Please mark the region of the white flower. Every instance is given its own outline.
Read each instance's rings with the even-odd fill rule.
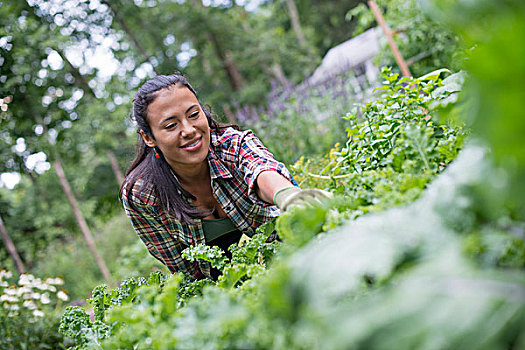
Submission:
[[[19,296],[24,294],[31,293],[32,291],[32,289],[26,286],[24,286],[17,289],[17,295],[19,295]]]
[[[8,270],[1,269],[0,272],[0,280],[4,279],[5,278],[7,279],[12,277],[12,273]]]
[[[48,285],[44,283],[43,283],[40,281],[36,281],[35,283],[35,287],[41,290],[46,290],[48,289]]]
[[[55,277],[57,278],[46,278],[45,282],[49,284],[56,285],[61,285],[63,284],[63,280],[59,277]]]
[[[31,300],[26,300],[25,302],[24,300],[23,307],[24,307],[30,310],[33,310],[37,308],[37,305]]]
[[[30,274],[25,273],[20,275],[18,283],[20,285],[28,285],[32,283],[34,279],[34,276]]]
[[[4,294],[11,295],[17,295],[17,289],[15,288],[8,288],[4,290]]]
[[[49,304],[50,302],[49,293],[45,292],[47,293],[42,294],[41,299],[42,304]]]
[[[56,292],[57,291],[56,287],[52,285],[48,285],[48,288],[47,289],[52,292]]]
[[[31,298],[34,299],[40,299],[41,295],[40,293],[35,292],[31,294]]]
[[[67,301],[69,298],[67,294],[63,291],[62,290],[58,292],[57,295],[58,298],[64,301]]]
[[[33,313],[34,316],[38,317],[42,317],[44,316],[44,312],[43,312],[40,310],[34,310]]]
[[[6,281],[4,281],[0,280],[0,287],[8,287],[9,285],[10,284]]]
[[[7,295],[8,294],[4,294],[0,296],[0,301],[3,302],[17,302],[18,300],[19,299],[15,296]]]
[[[19,305],[15,304],[11,305],[10,309],[13,311],[15,311],[19,310]]]

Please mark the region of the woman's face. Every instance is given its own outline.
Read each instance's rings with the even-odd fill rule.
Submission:
[[[147,110],[148,120],[154,139],[141,132],[142,137],[148,146],[152,147],[156,146],[160,149],[168,163],[175,172],[191,171],[205,163],[210,143],[210,130],[207,119],[195,95],[187,87],[176,85],[159,91],[153,102],[149,105]]]

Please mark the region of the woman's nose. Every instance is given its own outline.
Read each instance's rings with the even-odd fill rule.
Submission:
[[[181,133],[182,137],[186,137],[191,136],[195,133],[195,129],[193,125],[187,120],[186,120],[181,123]]]

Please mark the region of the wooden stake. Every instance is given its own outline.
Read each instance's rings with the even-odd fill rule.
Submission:
[[[392,31],[388,27],[388,26],[384,20],[380,10],[375,1],[369,0],[368,4],[383,32],[386,37],[390,47],[394,55],[396,61],[403,75],[407,77],[411,76],[409,69],[398,48],[392,37]]]

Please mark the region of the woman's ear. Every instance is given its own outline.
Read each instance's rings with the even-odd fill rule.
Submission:
[[[147,134],[142,130],[139,130],[140,134],[144,141],[147,146],[152,147],[156,147],[156,144],[152,136]]]

